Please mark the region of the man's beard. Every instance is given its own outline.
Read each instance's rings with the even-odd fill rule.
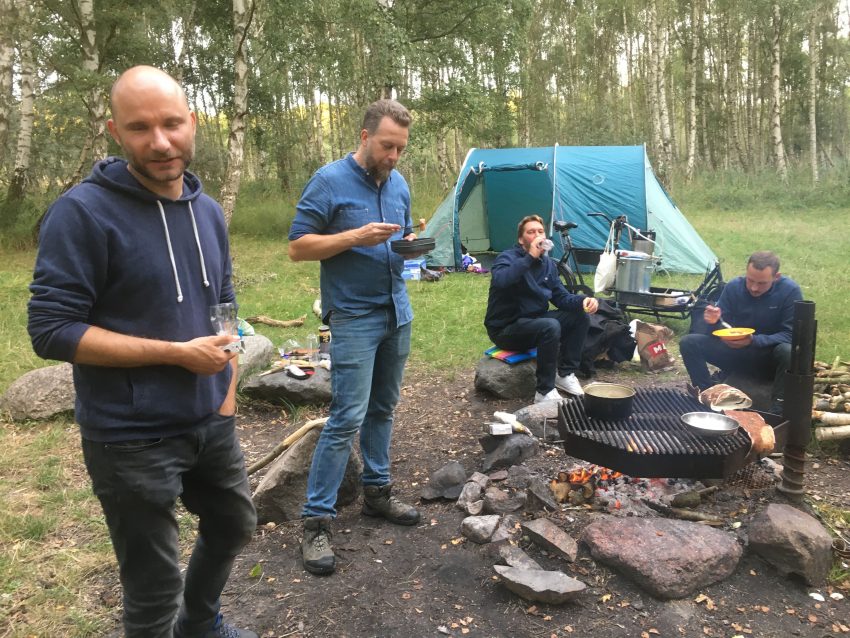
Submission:
[[[382,183],[386,181],[393,169],[391,168],[387,168],[378,164],[374,159],[371,153],[367,153],[365,160],[367,173],[371,176],[378,182]]]
[[[135,172],[154,182],[169,182],[173,181],[182,175],[189,167],[194,157],[195,147],[194,142],[191,147],[176,157],[182,161],[182,167],[179,174],[168,177],[164,177],[160,174],[153,173],[146,168],[146,164],[139,162],[135,156],[127,156],[128,162]],[[165,158],[153,158],[154,160]]]

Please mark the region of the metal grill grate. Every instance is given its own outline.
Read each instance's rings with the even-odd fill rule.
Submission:
[[[682,423],[679,416],[690,411],[711,411],[691,397],[679,391],[667,389],[637,390],[632,417],[623,420],[607,421],[592,419],[585,415],[583,401],[564,401],[559,409],[558,427],[567,454],[634,476],[647,477],[726,478],[742,466],[751,445],[749,437],[742,428],[731,435],[711,438],[700,436]]]

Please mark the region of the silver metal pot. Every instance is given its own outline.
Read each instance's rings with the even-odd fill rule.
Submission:
[[[615,284],[616,290],[627,292],[645,293],[650,291],[650,283],[651,277],[654,267],[654,260],[650,257],[620,257],[617,261],[617,268]]]

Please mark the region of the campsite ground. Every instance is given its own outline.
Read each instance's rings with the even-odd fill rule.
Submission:
[[[732,577],[678,601],[659,601],[619,574],[593,561],[583,546],[573,565],[522,543],[532,557],[546,568],[560,569],[589,586],[577,602],[560,606],[529,604],[506,590],[497,580],[492,565],[498,561],[491,548],[464,541],[459,528],[464,514],[449,502],[419,503],[423,521],[416,527],[403,528],[360,515],[359,503],[341,509],[335,524],[334,544],[338,558],[338,571],[330,577],[315,577],[303,571],[299,556],[300,523],[293,522],[263,527],[238,559],[224,597],[224,610],[230,619],[267,637],[466,636],[470,637],[545,636],[647,637],[652,636],[850,636],[850,600],[830,600],[830,591],[850,597],[848,571],[842,586],[812,588],[781,576],[761,560],[746,554]],[[494,400],[473,390],[468,384],[414,371],[406,379],[394,437],[393,470],[398,492],[413,502],[430,473],[452,460],[460,461],[469,473],[479,468],[482,452],[477,440],[483,424],[495,409],[517,410],[523,402]],[[850,464],[846,450],[832,455],[817,451],[807,478],[808,501],[850,511]],[[249,462],[260,457],[283,437],[279,409],[246,406],[239,415],[240,432]],[[774,490],[733,490],[733,503],[744,531],[750,517],[770,502],[784,502]],[[571,463],[558,446],[545,448],[526,465],[548,477]],[[584,510],[565,510],[550,517],[575,537],[596,515]],[[641,385],[682,385],[680,373],[654,376],[631,373],[629,381]],[[117,601],[117,584],[110,578],[90,585],[103,588],[97,599]],[[826,602],[817,602],[808,593],[821,592]]]

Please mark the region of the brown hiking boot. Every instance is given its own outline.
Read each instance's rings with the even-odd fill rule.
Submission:
[[[330,542],[332,535],[330,530],[331,516],[303,517],[303,536],[301,544],[302,559],[304,567],[308,572],[318,575],[325,575],[333,573],[335,569],[335,557]]]
[[[364,486],[364,501],[362,513],[368,516],[382,517],[393,523],[403,525],[414,525],[420,521],[420,513],[412,506],[404,503],[391,495],[392,483],[382,486]]]

